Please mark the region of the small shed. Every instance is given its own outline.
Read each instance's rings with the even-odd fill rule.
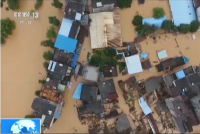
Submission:
[[[145,70],[147,70],[152,67],[152,66],[149,59],[148,59],[144,61],[142,61],[141,65],[142,63],[142,68]]]

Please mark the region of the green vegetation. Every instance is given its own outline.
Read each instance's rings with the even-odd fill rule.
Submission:
[[[48,29],[47,33],[47,37],[48,39],[52,39],[56,37],[56,32],[54,27],[52,26]]]
[[[180,33],[187,34],[190,30],[190,25],[188,24],[180,24],[179,28],[178,28]]]
[[[33,118],[33,115],[26,115],[25,118]]]
[[[36,10],[40,8],[42,6],[43,2],[43,0],[37,0],[35,4],[35,8]]]
[[[41,92],[40,90],[36,90],[35,93],[35,95],[39,97]]]
[[[1,0],[1,7],[3,7],[3,2]]]
[[[15,22],[11,20],[8,18],[6,19],[1,19],[1,44],[5,44],[6,39],[5,41],[5,39],[12,35],[12,32],[15,28]]]
[[[137,14],[138,15],[135,15],[133,20],[132,23],[134,26],[141,26],[142,25],[143,17],[142,16]]]
[[[173,25],[172,26],[172,31],[175,33],[179,32],[179,30],[177,26]]]
[[[33,15],[36,11],[35,10],[31,10],[30,12],[30,16],[33,17],[35,17]]]
[[[119,0],[119,8],[122,9],[126,8],[130,8],[133,0]]]
[[[5,44],[5,38],[1,36],[1,45]]]
[[[105,50],[93,50],[93,54],[90,59],[89,61],[89,65],[95,66],[100,68],[100,71],[103,71],[104,70],[104,66],[107,65],[117,65],[116,52],[116,50],[112,49],[107,49]]]
[[[12,10],[16,10],[19,9],[19,0],[7,0],[8,7]]]
[[[147,24],[143,26],[142,34],[146,36],[148,36],[156,31],[158,29],[154,26],[151,26]]]
[[[165,12],[163,8],[156,7],[158,8],[154,8],[153,11],[153,15],[155,19],[157,19],[161,18],[165,16]]]
[[[137,34],[141,35],[142,33],[143,35],[143,26],[141,25],[136,27],[135,26],[135,31],[137,31]]]
[[[49,17],[49,23],[55,25],[56,26],[60,26],[60,22],[54,15],[53,17]]]
[[[4,8],[7,10],[5,11],[9,11],[9,8],[8,7]]]
[[[48,68],[49,64],[46,60],[43,64],[43,68],[44,67],[47,72],[48,70]]]
[[[168,32],[172,30],[172,21],[170,20],[167,20],[163,21],[161,28],[165,30],[165,31],[169,31]]]
[[[54,55],[51,51],[48,51],[43,53],[43,58],[46,60],[52,60]]]
[[[41,42],[41,46],[47,47],[54,48],[54,43],[50,38],[49,40],[45,40]]]
[[[120,73],[121,72],[125,70],[126,67],[126,63],[124,62],[118,62],[119,68]]]
[[[199,28],[200,23],[196,20],[195,20],[191,22],[190,25],[190,32],[192,32],[192,33],[197,31]]]
[[[61,9],[63,7],[63,3],[59,2],[59,0],[53,0],[53,3],[50,4],[56,8]]]
[[[46,81],[47,80],[38,80],[38,81],[41,85],[45,85]]]

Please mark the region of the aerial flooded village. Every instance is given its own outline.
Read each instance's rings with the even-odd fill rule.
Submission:
[[[200,122],[200,61],[198,57],[200,48],[200,0],[186,0],[150,1],[140,0],[136,1],[130,0],[65,0],[63,6],[60,11],[63,15],[55,41],[53,45],[53,53],[46,65],[47,74],[40,90],[37,91],[37,97],[32,102],[31,108],[35,111],[30,118],[41,118],[42,133],[48,132],[69,133],[88,133],[92,134],[103,133],[125,133],[129,134],[144,133],[183,133],[200,132],[199,126]]]

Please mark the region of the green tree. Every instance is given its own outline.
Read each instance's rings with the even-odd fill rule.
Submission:
[[[46,60],[52,60],[54,55],[51,51],[48,51],[43,53],[43,58]]]
[[[179,29],[180,33],[186,34],[187,33],[190,31],[190,25],[188,24],[180,24]]]
[[[132,23],[134,26],[141,26],[142,25],[143,17],[140,15],[135,15],[133,20]]]
[[[111,48],[107,50],[108,56],[113,57],[117,56],[116,55],[116,50]]]
[[[53,0],[53,3],[51,3],[53,7],[54,6],[56,8],[61,9],[63,7],[63,3],[62,3],[58,0]]]
[[[124,69],[125,71],[126,65],[126,63],[124,62],[120,62],[118,63],[119,67],[119,71],[122,72]]]
[[[143,25],[141,25],[136,27],[135,28],[135,32],[136,30],[138,35],[142,34],[143,30]]]
[[[142,34],[146,36],[147,36],[155,32],[157,29],[155,26],[151,26],[147,24],[146,23],[143,27]]]
[[[47,33],[47,37],[48,39],[52,39],[56,37],[56,32],[54,27],[52,26],[48,29]]]
[[[35,93],[35,95],[39,97],[41,92],[40,90],[36,90]]]
[[[163,22],[161,28],[164,29],[164,30],[169,32],[172,28],[172,21],[170,20],[166,20],[164,21]]]
[[[177,26],[173,25],[172,26],[172,31],[175,33],[179,32],[179,30]]]
[[[12,35],[12,32],[15,28],[15,22],[11,20],[8,18],[6,19],[1,19],[1,35],[2,37],[7,38],[7,37]]]
[[[165,12],[163,8],[156,7],[158,8],[154,8],[153,11],[153,15],[155,19],[157,19],[161,18],[165,16]]]
[[[54,48],[54,43],[50,38],[49,40],[45,40],[41,42],[41,46],[47,47]]]
[[[19,9],[19,0],[7,0],[8,7],[12,10],[16,10]]]
[[[60,22],[54,15],[53,17],[49,17],[49,23],[55,25],[56,26],[60,26]]]
[[[36,10],[40,8],[42,6],[43,2],[43,0],[37,0],[35,4],[35,8]]]
[[[123,9],[126,8],[130,8],[132,3],[132,0],[119,0],[119,8]]]
[[[43,68],[44,67],[47,72],[48,70],[48,68],[49,64],[46,60],[43,64]]]
[[[33,118],[33,115],[26,115],[25,118]]]
[[[3,2],[1,0],[1,7],[3,7]]]
[[[195,32],[199,29],[199,25],[200,25],[199,21],[195,20],[191,22],[190,25],[190,32]]]
[[[47,80],[38,80],[38,81],[41,85],[45,85],[46,81]]]
[[[1,43],[2,45],[5,44],[5,38],[1,36]]]

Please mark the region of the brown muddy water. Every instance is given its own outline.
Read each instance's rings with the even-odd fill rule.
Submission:
[[[44,51],[48,51],[50,49],[40,46],[40,42],[46,39],[46,31],[49,26],[48,19],[49,16],[55,16],[61,20],[63,17],[63,13],[59,10],[51,6],[51,0],[44,2],[42,6],[38,11],[40,16],[38,20],[33,20],[31,25],[26,24],[22,25],[19,24],[19,20],[13,18],[13,11],[5,11],[6,4],[2,10],[2,18],[8,17],[15,20],[16,24],[16,28],[13,33],[12,37],[8,38],[5,45],[1,47],[2,59],[2,110],[2,118],[22,118],[27,114],[32,113],[31,104],[35,97],[34,92],[42,87],[37,81],[46,77],[46,72],[43,67],[43,63],[44,61],[42,57]],[[153,61],[158,61],[156,51],[166,49],[169,57],[179,56],[181,51],[181,53],[190,59],[190,63],[184,66],[195,65],[199,65],[200,61],[197,55],[199,55],[200,45],[200,32],[195,34],[196,36],[196,40],[192,40],[192,34],[180,35],[176,37],[172,35],[167,35],[167,39],[163,34],[156,44],[154,44],[152,39],[145,40],[141,44],[143,48],[143,52],[147,52],[154,67]],[[120,10],[122,34],[123,41],[127,42],[132,41],[136,36],[134,28],[131,22],[134,16],[137,12],[145,18],[149,18],[153,15],[152,11],[154,7],[163,7],[165,10],[167,18],[171,19],[170,9],[168,1],[146,1],[144,5],[139,6],[137,1],[133,1],[131,9]],[[66,103],[60,119],[47,131],[54,133],[75,133],[75,128],[77,133],[87,133],[87,127],[80,124],[77,115],[76,106],[78,102],[72,98],[72,96],[78,83],[83,81],[82,78],[78,78],[77,83],[72,80],[73,84],[72,89],[67,89],[65,99]],[[116,88],[119,96],[120,106],[127,115],[129,115],[128,108],[122,96],[122,92],[119,88],[117,81],[121,79],[125,80],[131,76],[119,76],[118,78],[114,78]],[[87,53],[91,51],[90,38],[86,38],[83,47],[79,60],[82,64],[87,64]],[[153,71],[145,71],[142,73],[136,75],[137,80],[146,79],[149,77],[161,75],[162,73],[158,74],[153,66]],[[21,1],[19,11],[29,11],[34,9],[34,1]],[[194,133],[200,132],[200,127],[194,127]],[[137,108],[139,113],[141,110],[136,100],[136,110]],[[179,46],[177,48],[176,45],[175,37]]]

